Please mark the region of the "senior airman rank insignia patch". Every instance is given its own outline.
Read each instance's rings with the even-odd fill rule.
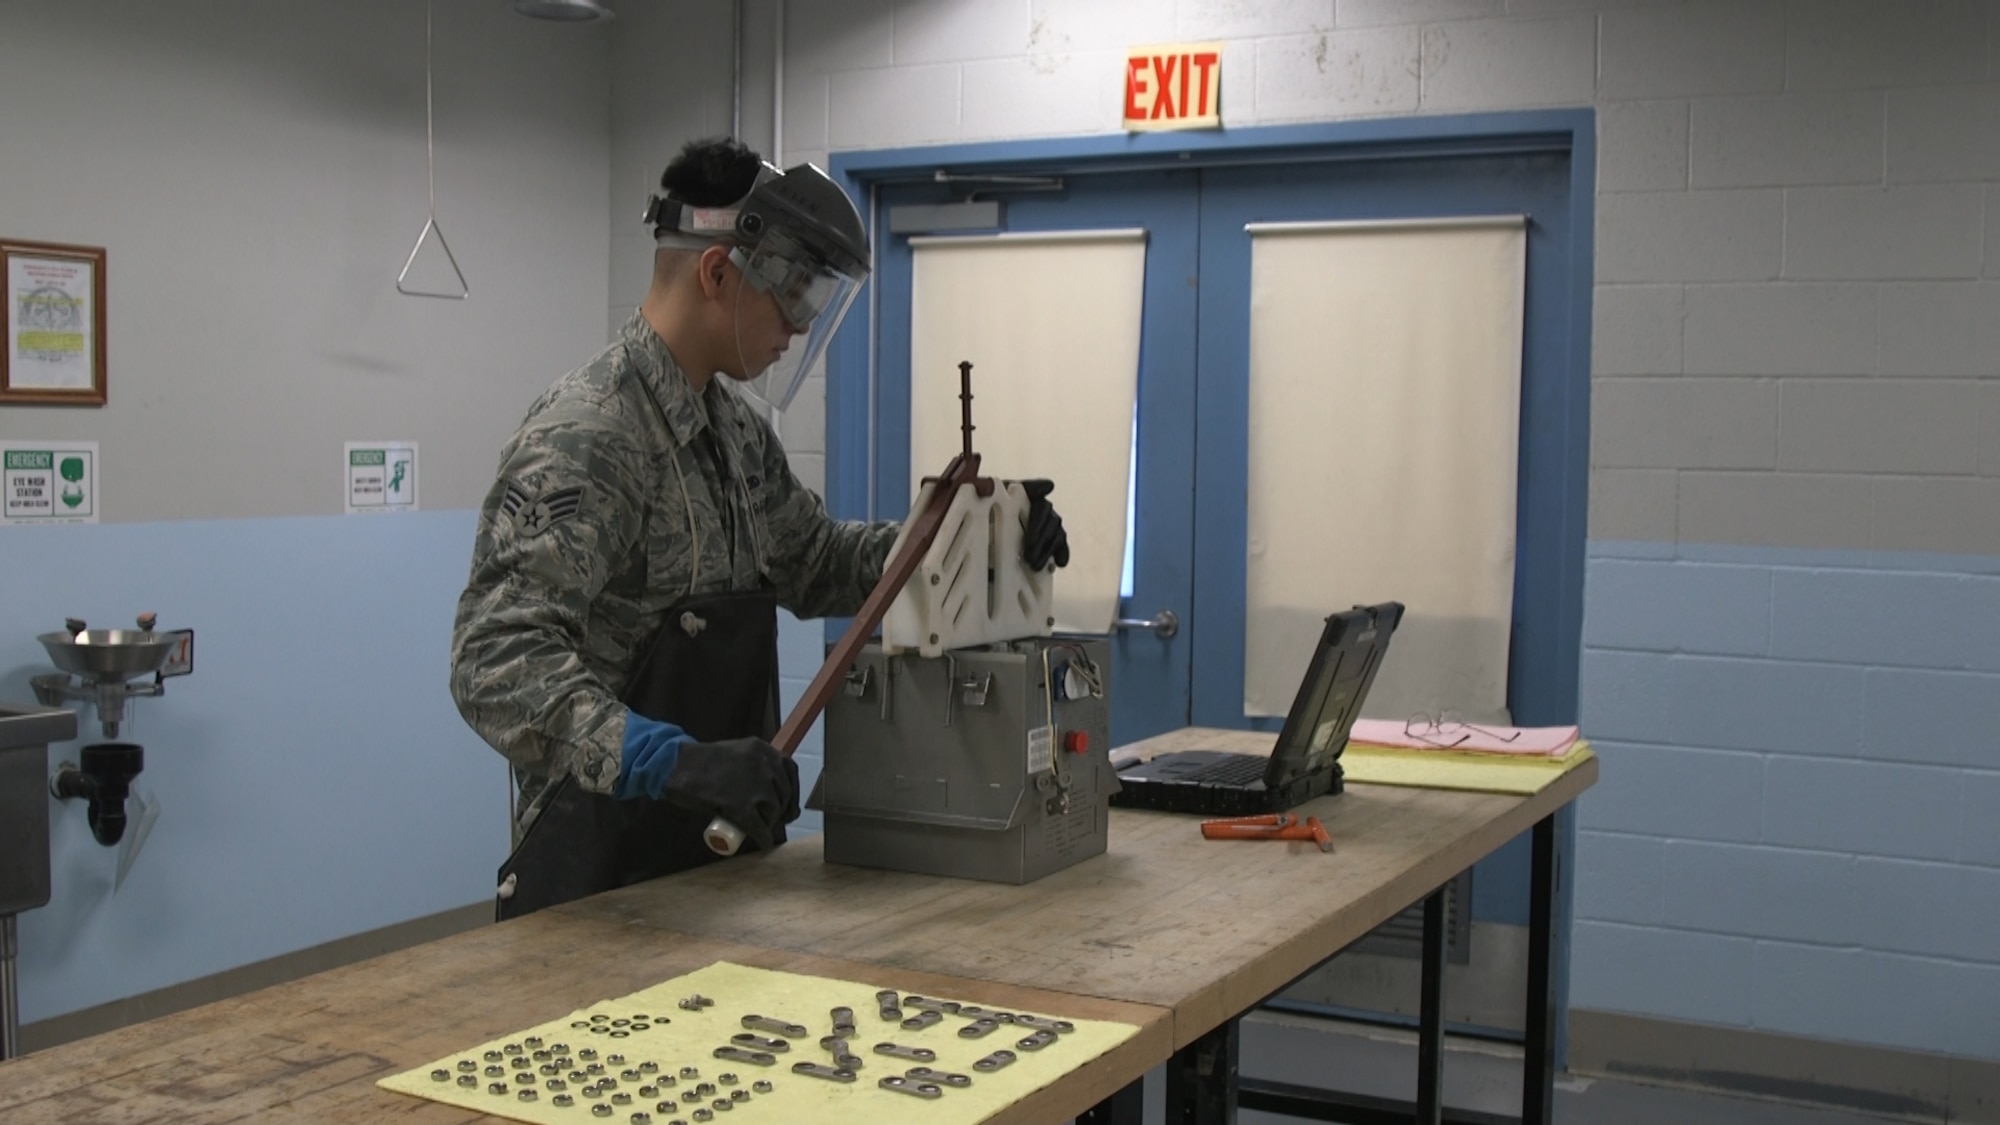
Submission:
[[[553,525],[576,515],[580,508],[583,490],[580,485],[559,490],[538,498],[532,498],[514,482],[508,482],[504,487],[501,508],[509,517],[516,532],[526,536],[539,535]]]

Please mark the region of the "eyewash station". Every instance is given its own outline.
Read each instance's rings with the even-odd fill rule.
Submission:
[[[132,798],[132,782],[144,768],[144,747],[119,738],[133,700],[163,695],[167,677],[192,672],[193,631],[158,631],[156,614],[140,614],[134,629],[90,629],[82,619],[66,619],[63,628],[37,637],[56,670],[34,676],[30,682],[41,708],[0,707],[0,879],[0,1061],[19,1056],[17,913],[46,906],[51,896],[49,797],[67,804],[82,804],[93,839],[106,848],[118,848],[118,877],[129,871],[157,814],[157,805]],[[75,762],[63,761],[49,777],[44,770],[47,745],[76,738],[82,723],[71,702],[93,709],[105,740],[82,747]],[[128,805],[137,805],[135,825]]]

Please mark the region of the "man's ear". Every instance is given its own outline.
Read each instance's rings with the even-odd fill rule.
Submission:
[[[724,283],[731,266],[729,260],[729,247],[716,243],[702,250],[697,264],[698,280],[704,297],[715,299],[722,295]]]

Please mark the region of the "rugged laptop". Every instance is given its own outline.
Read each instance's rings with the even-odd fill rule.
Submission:
[[[1338,761],[1405,606],[1389,602],[1327,616],[1320,640],[1271,756],[1199,750],[1168,753],[1118,772],[1121,791],[1111,798],[1112,805],[1217,816],[1233,816],[1284,811],[1315,797],[1342,789],[1342,771]]]

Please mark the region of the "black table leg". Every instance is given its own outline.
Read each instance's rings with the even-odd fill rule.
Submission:
[[[1135,1081],[1075,1119],[1077,1125],[1142,1125],[1143,1111],[1143,1078]]]
[[[1234,1125],[1237,1110],[1239,1037],[1237,1019],[1231,1019],[1174,1053],[1168,1064],[1166,1076],[1166,1119],[1170,1125]]]
[[[1446,967],[1445,940],[1445,889],[1441,887],[1425,899],[1423,912],[1422,957],[1416,1114],[1416,1125],[1442,1125],[1443,1026],[1443,998]]]
[[[1525,1125],[1551,1125],[1553,1106],[1556,1014],[1552,975],[1552,950],[1555,922],[1558,857],[1555,832],[1556,818],[1553,814],[1537,823],[1532,836],[1530,935],[1521,1122]]]

